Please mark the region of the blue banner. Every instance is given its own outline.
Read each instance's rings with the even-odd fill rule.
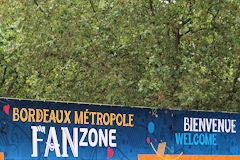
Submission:
[[[28,100],[23,100],[0,98],[0,153],[4,154],[4,159],[11,160],[45,159],[52,160],[61,159],[102,160],[110,159],[117,160],[125,160],[178,159],[195,159],[198,155],[198,159],[210,156],[214,157],[218,156],[224,159],[240,159],[239,124],[240,114],[234,113],[210,112],[145,108],[125,106],[118,106],[91,104]]]

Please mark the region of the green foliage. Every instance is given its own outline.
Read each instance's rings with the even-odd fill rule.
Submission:
[[[235,0],[205,0],[201,1],[183,0],[178,1],[170,0],[117,0],[113,1],[107,0],[94,1],[90,0],[83,1],[75,0],[49,0],[45,1],[41,0],[26,1],[2,0],[0,6],[0,96],[34,99],[45,99],[129,105],[142,105],[152,107],[159,107],[185,109],[221,110],[230,111],[240,111],[240,18],[239,13],[240,2]]]

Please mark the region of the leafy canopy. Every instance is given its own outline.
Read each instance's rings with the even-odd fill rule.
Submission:
[[[234,0],[178,0],[101,0],[97,1],[89,0],[33,0],[29,1],[1,0],[0,6],[0,96],[5,97],[75,101],[129,105],[142,105],[152,107],[159,107],[185,109],[223,110],[228,111],[240,111],[240,1]]]

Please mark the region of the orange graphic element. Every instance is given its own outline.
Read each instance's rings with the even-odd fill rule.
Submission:
[[[164,155],[165,150],[166,146],[166,142],[162,143],[159,143],[157,153],[159,155]]]
[[[4,160],[4,153],[0,153],[0,160]]]
[[[166,144],[167,143],[159,143],[158,147],[158,151],[157,152],[152,143],[150,143],[150,144],[152,148],[156,154],[156,156],[162,160],[176,160],[180,159],[181,155],[182,157],[183,152],[181,152],[181,154],[176,156],[175,158],[174,156],[174,158],[168,155],[164,155]]]
[[[240,159],[240,155],[181,155],[181,160],[238,160]],[[165,159],[163,160],[171,159],[175,159],[180,155],[161,155],[161,157],[158,155],[138,155],[138,160],[161,160]]]

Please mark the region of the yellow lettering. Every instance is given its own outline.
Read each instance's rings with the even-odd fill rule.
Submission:
[[[56,118],[58,123],[62,123],[63,119],[63,110],[59,110],[61,111],[57,110],[56,113]],[[60,115],[61,117],[59,120],[59,112],[62,114]]]
[[[133,123],[132,125],[134,114],[129,114],[129,126],[132,127],[135,125]]]
[[[31,108],[29,108],[28,111],[29,111],[28,122],[35,122],[35,117],[34,119],[35,114],[35,110]]]
[[[83,124],[83,112],[81,111],[78,117],[78,111],[75,111],[75,124]]]
[[[95,117],[94,117],[96,114],[96,112],[90,112],[90,114],[92,117],[92,123],[90,124],[95,125]]]
[[[126,122],[126,114],[123,114],[123,126],[128,126],[128,124]]]
[[[55,124],[56,123],[55,110],[51,110],[49,121],[51,123],[52,120]]]
[[[23,122],[27,121],[28,117],[28,112],[26,108],[22,108],[20,111],[20,118],[22,122]],[[23,116],[23,112],[25,112],[24,116],[25,114],[25,117],[23,117]]]
[[[110,118],[108,113],[105,113],[104,116],[103,120],[104,124],[105,125],[109,125],[110,121]],[[106,118],[107,116],[107,120],[106,122]]]
[[[116,114],[114,113],[110,113],[110,119],[111,117],[110,124],[111,125],[113,125],[113,121],[117,120],[116,119]]]
[[[95,125],[103,125],[102,118],[103,118],[103,114],[101,112],[97,112],[97,124]]]
[[[70,125],[71,122],[69,117],[71,113],[71,111],[68,111],[64,110],[65,116],[64,124],[65,123],[69,123]]]
[[[36,122],[41,122],[43,119],[43,111],[40,109],[36,109]]]
[[[86,109],[86,111],[84,113],[84,124],[89,124],[89,122],[87,121],[89,117],[87,114],[89,114],[88,109]]]
[[[44,119],[43,117],[43,122],[48,123],[49,123],[49,120],[47,120],[48,115],[49,117],[48,111],[49,113],[49,109],[43,109],[44,115],[43,114]]]
[[[17,108],[13,108],[13,121],[19,121],[19,109]]]
[[[116,122],[118,126],[121,126],[122,124],[122,115],[121,114],[117,114]],[[119,123],[119,116],[121,119]]]

